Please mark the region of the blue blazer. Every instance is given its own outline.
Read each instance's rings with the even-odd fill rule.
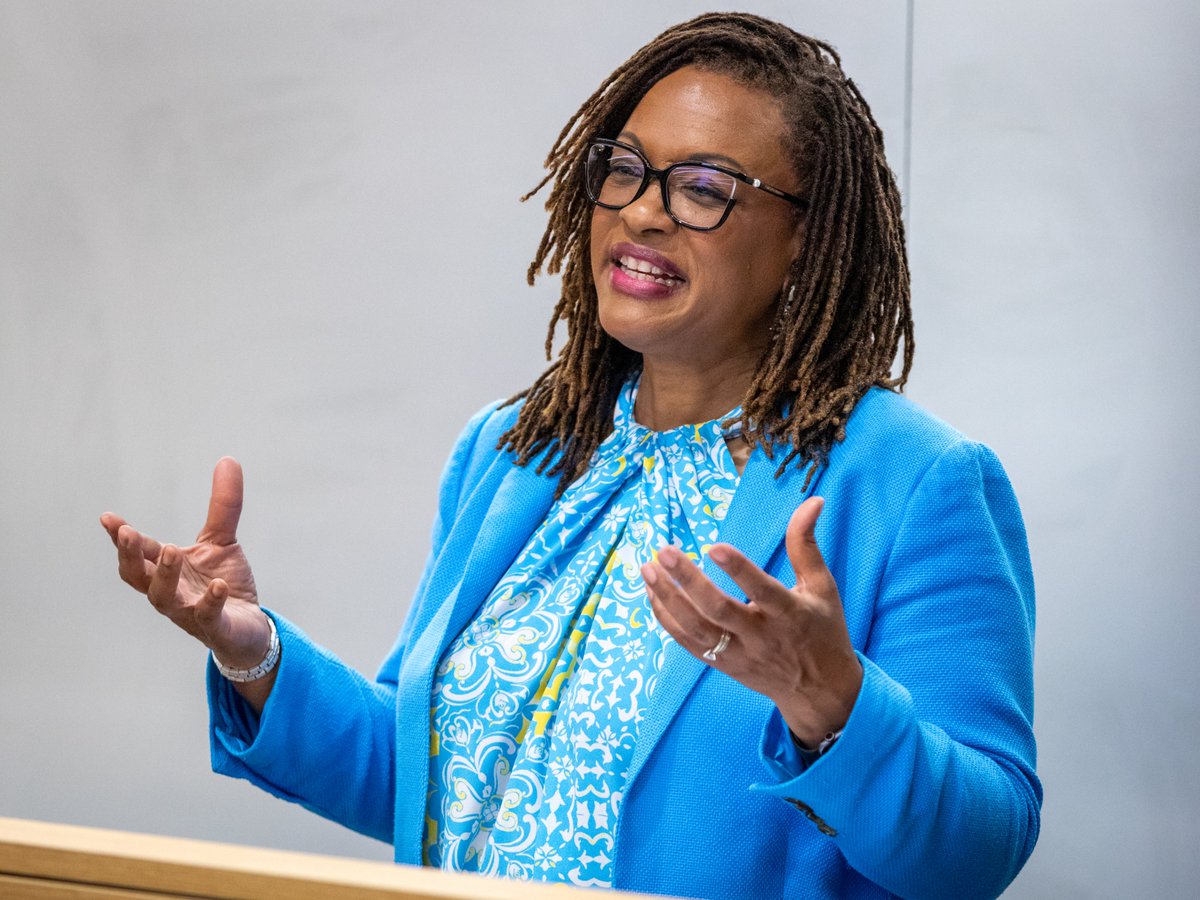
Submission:
[[[846,897],[994,897],[1018,872],[1037,841],[1041,799],[1032,729],[1033,583],[1024,529],[1015,497],[997,457],[896,394],[874,388],[857,405],[841,442],[806,487],[804,470],[775,475],[776,464],[757,449],[747,463],[720,536],[782,582],[795,584],[783,543],[786,521],[804,498],[818,492],[827,502],[815,534],[840,590],[852,641],[865,668],[862,689],[840,741],[808,768],[789,757],[786,727],[770,702],[672,644],[644,720],[616,827],[613,877],[618,888],[696,898]],[[429,772],[430,695],[434,666],[524,546],[551,506],[556,483],[494,448],[517,409],[490,407],[473,417],[444,468],[431,554],[397,642],[373,682],[353,671],[273,612],[284,649],[274,689],[258,721],[210,665],[213,767],[393,845],[397,862],[420,865]],[[708,575],[734,597],[739,590],[717,566],[707,566]]]

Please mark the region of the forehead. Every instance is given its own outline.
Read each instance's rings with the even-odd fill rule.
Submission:
[[[780,106],[764,91],[744,84],[729,76],[692,67],[685,67],[669,74],[653,85],[631,114],[622,133],[637,138],[653,163],[660,166],[683,159],[713,155],[728,157],[764,178],[769,170],[789,169],[785,148],[785,129]]]

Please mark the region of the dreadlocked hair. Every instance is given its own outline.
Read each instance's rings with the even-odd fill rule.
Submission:
[[[782,284],[771,335],[743,401],[739,419],[745,439],[775,459],[776,447],[787,447],[775,476],[792,464],[811,465],[809,479],[845,434],[845,425],[855,404],[872,385],[901,391],[910,371],[914,347],[908,271],[899,192],[884,156],[883,137],[859,88],[843,73],[839,56],[830,45],[753,14],[705,14],[666,30],[613,72],[566,123],[544,163],[548,174],[522,201],[554,181],[546,205],[550,220],[527,274],[531,285],[540,272],[562,273],[562,291],[551,318],[544,348],[550,361],[557,323],[565,322],[569,335],[558,356],[532,385],[505,402],[525,401],[515,424],[501,438],[497,448],[512,450],[519,466],[539,459],[537,472],[559,477],[558,495],[586,470],[593,454],[612,428],[612,413],[621,387],[641,367],[641,357],[605,333],[600,324],[590,258],[591,203],[584,192],[584,154],[591,139],[616,136],[642,98],[659,79],[687,65],[730,76],[778,102],[787,128],[792,160],[810,205],[796,224],[805,229],[801,250]],[[902,340],[904,345],[900,375],[890,374]]]

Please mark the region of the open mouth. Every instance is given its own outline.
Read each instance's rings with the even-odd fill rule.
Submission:
[[[628,276],[637,280],[648,281],[667,286],[673,286],[681,284],[686,280],[682,277],[671,274],[647,261],[628,255],[623,255],[613,261]]]

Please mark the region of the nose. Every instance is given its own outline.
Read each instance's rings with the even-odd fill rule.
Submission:
[[[622,220],[632,233],[669,232],[679,227],[666,211],[664,192],[664,186],[661,179],[653,179],[639,197],[619,211]]]

